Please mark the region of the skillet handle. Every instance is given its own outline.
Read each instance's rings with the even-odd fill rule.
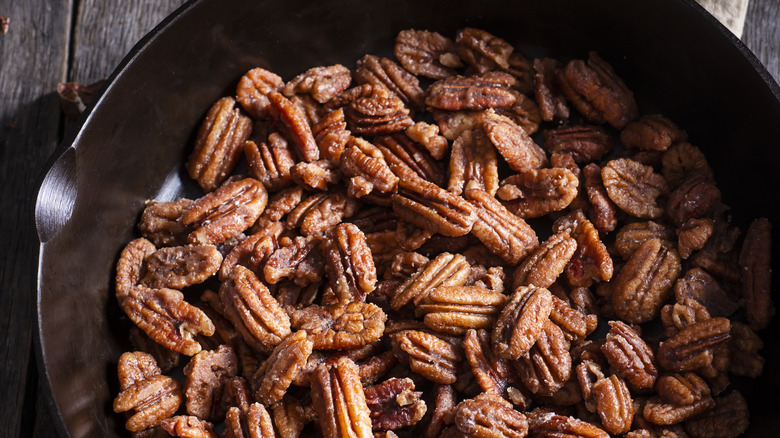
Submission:
[[[45,176],[38,193],[35,209],[35,221],[38,237],[41,244],[47,243],[70,219],[75,205],[77,180],[76,152],[75,148],[71,146],[63,152],[61,156],[55,161]]]

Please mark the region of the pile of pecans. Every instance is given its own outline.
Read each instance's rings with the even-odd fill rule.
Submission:
[[[286,82],[272,72],[256,67],[240,79],[235,95],[217,100],[202,123],[186,169],[206,194],[198,199],[147,203],[138,227],[142,236],[126,245],[117,263],[116,294],[120,306],[135,325],[130,335],[137,351],[123,354],[117,367],[120,389],[113,410],[127,413],[126,428],[137,436],[217,437],[297,437],[301,436],[548,437],[710,438],[739,436],[749,427],[748,406],[731,383],[732,376],[758,377],[763,371],[762,342],[756,332],[767,327],[774,313],[770,291],[771,226],[767,219],[755,219],[743,235],[732,222],[704,155],[673,122],[661,115],[640,115],[632,93],[607,62],[592,52],[586,60],[527,59],[505,41],[483,30],[464,28],[452,40],[434,31],[404,30],[396,36],[395,60],[366,54],[352,70],[340,65],[315,67]],[[182,365],[184,381],[168,374]]]

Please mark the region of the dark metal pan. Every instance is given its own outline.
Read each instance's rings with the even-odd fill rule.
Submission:
[[[746,47],[692,0],[634,0],[418,1],[370,2],[359,0],[313,2],[302,0],[263,2],[244,0],[201,0],[188,2],[138,44],[116,70],[100,97],[81,119],[80,129],[68,138],[41,185],[36,208],[36,223],[40,240],[38,299],[40,369],[50,389],[52,410],[64,436],[124,436],[120,419],[110,410],[113,397],[117,394],[116,361],[127,347],[126,329],[112,291],[113,266],[123,245],[134,236],[134,227],[145,199],[169,200],[196,191],[181,167],[191,145],[195,129],[210,105],[221,96],[231,94],[239,77],[255,65],[271,69],[287,80],[310,67],[340,62],[349,66],[366,53],[390,56],[396,32],[407,28],[428,29],[450,35],[463,26],[481,27],[506,39],[529,57],[548,55],[561,59],[583,58],[593,49],[610,62],[634,91],[642,114],[661,112],[687,131],[691,140],[707,153],[726,201],[733,209],[736,222],[744,227],[751,218],[764,216],[779,224],[780,167],[780,89]],[[744,390],[752,410],[750,437],[780,429],[775,400],[780,386],[780,325],[774,323],[765,333],[766,375]]]

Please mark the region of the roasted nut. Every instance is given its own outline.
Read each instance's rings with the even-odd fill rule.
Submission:
[[[718,345],[727,341],[730,336],[730,320],[720,317],[713,317],[690,325],[681,330],[671,338],[660,343],[657,356],[659,364],[665,369],[678,372],[693,371],[711,364],[713,360],[714,350]]]
[[[698,175],[709,181],[714,181],[713,172],[701,150],[687,142],[681,142],[675,144],[665,151],[662,158],[662,172],[665,178],[671,187],[676,187],[684,180],[693,175]]]
[[[281,400],[295,377],[306,362],[312,352],[313,342],[307,336],[306,331],[298,330],[288,336],[274,348],[270,356],[255,372],[252,383],[255,399],[267,406],[271,406]]]
[[[484,190],[493,196],[498,188],[498,178],[497,159],[494,148],[482,131],[466,130],[453,143],[450,159],[450,175],[448,190],[456,194],[462,194],[465,188],[476,188]]]
[[[415,310],[418,315],[424,315],[423,320],[428,327],[435,331],[447,334],[458,335],[463,335],[470,329],[490,329],[493,325],[506,300],[506,296],[499,292],[495,292],[479,286],[441,286],[433,289],[415,306]]]
[[[544,324],[542,329],[536,337],[536,341],[529,351],[514,362],[516,371],[525,388],[535,395],[550,396],[563,387],[570,377],[572,369],[572,360],[569,351],[569,343],[566,339],[562,330],[554,323],[548,320]]]
[[[125,424],[126,429],[132,432],[136,432],[159,425],[163,420],[172,416],[178,409],[183,399],[181,385],[177,380],[161,375],[154,358],[149,354],[141,352],[126,352],[120,358],[118,364],[118,372],[121,391],[113,401],[113,410],[117,413],[130,411],[131,415]]]
[[[163,248],[157,250],[145,258],[144,262],[146,273],[139,283],[151,288],[155,289],[163,288],[180,289],[200,283],[215,274],[219,268],[223,258],[217,248],[212,245],[188,245]]]
[[[263,183],[266,189],[270,191],[274,191],[282,189],[291,183],[290,169],[297,163],[288,147],[288,143],[282,136],[277,133],[273,133],[269,135],[267,143],[263,142],[258,146],[254,141],[247,141],[244,145],[244,153],[247,159],[250,174],[255,178]]]
[[[354,99],[350,101],[344,109],[345,119],[351,131],[358,135],[377,135],[390,134],[402,131],[414,124],[410,116],[410,111],[399,97],[384,86],[365,84],[357,89],[361,91]]]
[[[551,412],[541,411],[529,413],[528,418],[530,436],[547,438],[562,437],[593,438],[609,438],[609,434],[595,425],[573,417],[558,415]]]
[[[259,403],[252,403],[245,412],[235,407],[231,407],[227,413],[225,423],[225,438],[271,438],[275,437],[272,420],[265,407]]]
[[[507,162],[512,170],[519,172],[525,172],[540,168],[548,164],[544,150],[536,144],[526,131],[509,118],[491,110],[487,110],[482,117],[482,127],[488,138]]]
[[[358,198],[375,191],[381,194],[390,194],[396,192],[398,185],[399,179],[389,168],[380,149],[367,141],[360,138],[352,137],[341,155],[339,163],[344,178],[349,181],[348,186],[348,195]]]
[[[431,155],[434,159],[439,160],[443,159],[449,148],[449,144],[446,137],[439,135],[439,126],[433,125],[420,121],[406,129],[405,133],[409,138],[422,145]]]
[[[200,186],[204,191],[209,192],[215,189],[225,181],[230,173],[234,170],[240,156],[244,142],[250,136],[252,125],[249,118],[240,114],[239,110],[235,107],[235,100],[230,97],[224,97],[216,102],[209,111],[197,135],[194,148],[186,167],[190,177],[197,181]]]
[[[590,211],[590,215],[596,228],[600,231],[605,233],[613,231],[617,225],[617,208],[609,197],[601,177],[601,168],[594,163],[590,163],[584,167],[582,171],[584,182],[584,189],[591,207]]]
[[[531,285],[517,288],[502,311],[492,331],[493,348],[499,356],[508,359],[515,360],[527,353],[536,341],[548,320],[553,305],[551,293],[546,289]]]
[[[352,349],[365,346],[378,340],[382,335],[387,317],[381,309],[373,304],[360,302],[349,302],[351,303],[323,307],[312,305],[296,311],[291,314],[291,323],[293,328],[303,330],[308,333],[308,337],[313,343],[315,349],[320,350]]]
[[[561,68],[561,64],[557,60],[550,58],[540,58],[533,61],[535,85],[534,94],[539,106],[542,117],[544,121],[550,121],[557,120],[564,121],[569,119],[570,111],[567,102],[561,91],[557,81],[557,71]]]
[[[288,215],[286,221],[287,227],[293,229],[297,228],[303,236],[310,236],[322,234],[338,224],[345,218],[351,217],[358,209],[357,201],[348,196],[341,190],[333,190],[328,193],[321,192],[312,194],[300,202]]]
[[[702,398],[689,405],[677,405],[664,402],[660,397],[651,397],[646,403],[644,407],[643,416],[646,420],[654,424],[661,425],[671,425],[679,423],[689,418],[694,417],[712,408],[714,403],[711,397]]]
[[[385,277],[398,278],[404,280],[416,272],[430,261],[430,259],[419,253],[402,251],[403,252],[398,252],[393,256],[391,265],[389,267],[385,272]]]
[[[610,330],[606,337],[606,342],[602,345],[601,350],[618,375],[627,381],[630,386],[637,390],[649,389],[654,386],[658,373],[653,352],[641,337],[629,326],[621,321],[609,321]]]
[[[698,219],[693,218],[688,220],[676,229],[676,233],[678,238],[678,251],[682,259],[687,259],[694,251],[702,249],[708,240],[712,235],[714,231],[714,220],[708,218]]]
[[[285,85],[281,92],[290,99],[295,94],[310,94],[318,103],[323,104],[335,97],[348,88],[352,78],[350,70],[341,64],[337,64],[329,66],[314,67],[297,76]]]
[[[282,401],[272,406],[271,411],[274,425],[278,433],[280,438],[298,438],[301,434],[302,430],[309,421],[304,411],[304,407],[296,400],[286,396]]]
[[[394,291],[391,301],[391,305],[394,310],[398,310],[411,301],[416,305],[422,301],[432,289],[444,286],[462,286],[468,278],[470,270],[470,265],[462,255],[455,255],[448,253],[443,253],[438,256],[419,269],[416,273],[411,276]]]
[[[129,338],[134,349],[140,351],[151,354],[154,358],[157,364],[163,373],[167,373],[179,365],[181,355],[164,347],[152,339],[136,325],[130,328]]]
[[[194,244],[216,244],[221,243],[239,234],[248,228],[259,218],[265,207],[268,198],[267,193],[261,182],[251,178],[247,178],[223,185],[219,189],[196,200],[183,212],[179,220],[181,224],[194,228],[188,237],[188,242]]]
[[[676,301],[681,302],[688,298],[694,299],[703,305],[711,316],[728,316],[732,314],[737,310],[739,306],[735,299],[730,296],[720,285],[714,278],[701,268],[692,268],[676,281],[675,286],[675,295]]]
[[[628,260],[639,247],[646,241],[652,239],[659,239],[664,247],[670,248],[674,248],[674,230],[663,225],[652,221],[634,222],[626,225],[619,230],[615,239],[615,248],[623,259]]]
[[[715,185],[707,182],[701,176],[694,176],[685,180],[676,188],[670,194],[666,209],[667,215],[677,227],[692,219],[697,219],[707,217],[711,217],[721,201],[721,196],[720,192]]]
[[[522,218],[531,218],[540,217],[552,212],[560,211],[570,205],[575,198],[578,192],[579,181],[575,175],[567,169],[561,168],[546,168],[542,169],[531,170],[513,175],[501,181],[500,186],[496,194],[503,202],[509,210]]]
[[[311,397],[324,438],[339,438],[345,436],[352,436],[360,438],[372,438],[372,427],[369,409],[367,405],[365,395],[359,379],[357,366],[349,359],[343,357],[338,359],[334,365],[330,366],[323,364],[317,367],[312,379]]]
[[[420,86],[418,79],[389,58],[366,55],[357,61],[354,76],[356,83],[361,84],[369,84],[373,86],[383,86],[395,94],[407,106],[412,109],[418,110],[423,108],[424,92]]]
[[[369,409],[372,422],[372,429],[377,430],[393,430],[413,425],[419,422],[427,411],[427,406],[421,398],[422,392],[414,391],[415,385],[411,378],[391,378],[379,384],[364,388],[366,402]]]
[[[196,354],[184,368],[184,374],[186,378],[185,390],[186,400],[186,410],[189,415],[212,421],[222,421],[226,412],[221,404],[225,385],[230,377],[236,376],[238,369],[238,359],[232,348],[226,345],[222,345],[215,351],[202,351]]]
[[[344,149],[351,136],[351,131],[347,130],[347,126],[343,109],[340,108],[329,113],[321,119],[312,127],[312,131],[319,149],[322,158],[337,164]]]
[[[240,103],[244,110],[257,120],[264,119],[268,117],[270,113],[270,102],[267,96],[272,91],[281,91],[284,84],[283,80],[277,75],[269,71],[258,67],[247,72],[241,79],[238,84],[236,92],[238,102]]]
[[[566,153],[571,155],[578,164],[584,164],[599,160],[612,150],[613,144],[612,138],[603,127],[592,125],[575,125],[546,130],[543,132],[544,148],[551,153]]]
[[[319,159],[319,150],[313,136],[308,119],[301,109],[280,93],[271,90],[268,94],[268,96],[273,114],[278,118],[278,122],[277,130],[287,139],[295,154],[301,161],[311,162]]]
[[[457,32],[455,41],[457,45],[457,49],[460,56],[467,64],[471,66],[480,73],[499,68],[506,69],[510,67],[509,62],[509,58],[514,49],[511,45],[502,39],[495,36],[484,30],[472,28],[464,28]]]
[[[227,279],[221,286],[219,292],[220,299],[225,315],[248,344],[259,351],[269,353],[290,333],[290,321],[287,315],[265,285],[258,279],[252,271],[238,264],[233,270]]]
[[[512,75],[501,72],[488,72],[466,77],[457,75],[442,79],[432,84],[427,88],[425,102],[429,107],[451,111],[468,110],[481,110],[490,108],[505,107],[513,104],[517,98],[510,89],[517,81]]]
[[[528,432],[528,422],[525,415],[513,409],[510,403],[498,396],[485,393],[473,399],[466,400],[458,404],[455,413],[455,423],[458,430],[465,436],[473,437],[524,438]]]
[[[721,397],[715,399],[714,407],[698,416],[685,422],[685,431],[693,437],[700,438],[735,438],[742,435],[747,429],[749,425],[749,412],[747,404],[743,396],[737,391],[732,391],[728,395]]]
[[[161,422],[161,427],[169,434],[176,437],[195,438],[218,438],[213,425],[207,421],[205,421],[196,416],[189,416],[181,415],[166,419]]]
[[[674,405],[690,405],[702,399],[710,396],[710,389],[706,382],[697,374],[693,372],[685,372],[666,375],[659,377],[656,386],[658,394],[667,402]]]
[[[455,237],[464,235],[471,231],[476,215],[474,206],[461,197],[449,192],[434,184],[420,178],[408,168],[400,166],[392,166],[393,172],[399,176],[398,193],[392,195],[392,208],[399,218],[420,228],[447,236]]]
[[[279,247],[279,239],[282,233],[285,229],[283,223],[277,221],[271,223],[267,226],[253,234],[234,247],[225,257],[220,267],[218,276],[221,281],[225,281],[233,270],[235,266],[240,265],[244,266],[257,273],[262,272],[262,269],[268,259]]]
[[[597,410],[603,426],[609,433],[617,435],[625,433],[629,431],[631,427],[634,414],[632,397],[624,381],[615,374],[607,378],[603,378],[595,382],[592,388],[593,394],[596,400]]]
[[[775,312],[771,296],[771,223],[765,218],[753,220],[746,234],[742,249],[740,253],[739,263],[742,269],[742,293],[745,299],[746,316],[749,324],[756,331],[767,327]]]
[[[533,285],[544,288],[550,287],[564,270],[577,249],[577,241],[571,237],[569,231],[565,230],[553,235],[526,258],[520,266],[514,272],[513,287]]]
[[[184,245],[187,241],[187,237],[190,231],[187,227],[178,222],[178,220],[182,213],[193,201],[186,198],[182,198],[177,201],[167,202],[147,201],[139,223],[138,228],[144,238],[149,239],[156,247]]]
[[[657,114],[643,116],[638,120],[627,124],[620,134],[620,138],[622,143],[629,148],[644,150],[665,151],[674,144],[686,140],[687,136],[685,132],[677,127],[672,121],[661,115]]]
[[[457,379],[457,371],[459,363],[463,360],[463,354],[460,348],[435,335],[417,330],[403,330],[390,335],[395,356],[401,361],[409,364],[411,370],[434,382],[442,384],[453,384]]]
[[[704,306],[697,301],[689,298],[683,300],[672,305],[667,305],[663,307],[661,314],[661,320],[664,324],[667,337],[672,337],[681,330],[697,322],[712,318]]]
[[[565,67],[562,74],[558,76],[562,90],[574,107],[587,118],[593,122],[598,123],[607,122],[617,129],[621,129],[638,117],[637,107],[633,94],[626,85],[616,74],[612,67],[595,52],[590,52],[587,63],[582,60],[572,60]]]
[[[580,210],[557,220],[554,226],[554,231],[570,230],[572,236],[577,242],[577,248],[566,266],[565,271],[568,282],[573,286],[580,287],[590,287],[593,282],[608,281],[613,277],[613,263],[605,245],[601,241],[598,231]]]
[[[376,270],[370,249],[367,244],[365,235],[358,227],[353,224],[344,223],[334,227],[331,238],[327,241],[324,252],[327,259],[326,270],[331,288],[340,302],[363,301],[366,295],[373,291],[377,280]]]
[[[510,376],[509,365],[506,360],[498,357],[492,350],[489,331],[483,329],[477,330],[473,329],[469,329],[464,337],[463,346],[464,352],[473,374],[483,392],[490,393],[499,397],[503,396],[508,384]]]
[[[604,185],[610,198],[620,209],[629,214],[640,218],[655,219],[662,217],[663,209],[657,204],[657,197],[668,193],[668,185],[662,176],[654,172],[652,168],[630,159],[620,158],[608,162],[602,169],[601,174]]]
[[[395,56],[404,67],[413,74],[435,79],[441,79],[455,74],[455,69],[463,66],[457,51],[457,48],[452,40],[436,32],[421,30],[403,30],[396,36],[394,50]]]
[[[321,280],[324,272],[324,260],[318,249],[323,237],[319,235],[311,235],[306,237],[298,236],[289,245],[277,249],[269,258],[263,270],[263,277],[268,284],[275,284],[286,278],[292,280],[299,286],[304,286]]]
[[[553,307],[550,316],[550,320],[561,328],[566,338],[575,343],[580,343],[589,334],[595,329],[595,324],[590,323],[588,315],[581,311],[572,307],[565,301],[557,297],[553,296]]]
[[[516,99],[512,106],[493,108],[496,113],[507,117],[524,130],[527,134],[531,135],[538,131],[540,123],[542,122],[541,114],[537,105],[531,98],[519,92],[515,91]]]
[[[435,109],[430,109],[443,138],[452,141],[456,140],[465,130],[475,130],[480,128],[484,112],[482,111],[450,111]]]
[[[434,159],[427,150],[403,133],[394,133],[396,134],[385,136],[381,136],[374,138],[374,143],[382,152],[387,163],[392,166],[397,165],[405,166],[416,173],[419,177],[430,181],[439,186],[443,186],[446,180],[444,169]]]

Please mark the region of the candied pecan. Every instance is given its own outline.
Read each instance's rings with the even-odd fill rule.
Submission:
[[[764,345],[761,339],[748,325],[734,321],[731,325],[730,333],[731,337],[729,344],[729,371],[731,374],[756,378],[762,375],[765,361],[758,351],[762,349]]]
[[[326,112],[321,104],[314,99],[311,95],[301,94],[295,94],[289,98],[293,105],[297,107],[300,113],[304,115],[308,124],[312,126],[319,122],[325,113]]]
[[[617,225],[617,208],[609,197],[601,177],[601,169],[596,163],[590,163],[583,168],[584,188],[591,207],[591,215],[594,224],[598,230],[606,233],[614,230]]]
[[[450,111],[431,109],[436,125],[441,130],[441,136],[448,140],[455,141],[461,133],[467,130],[474,130],[480,128],[483,116],[483,111]]]
[[[323,307],[313,305],[294,311],[290,317],[292,327],[298,329],[306,331],[315,348],[319,350],[350,349],[361,347],[376,341],[381,337],[385,327],[385,321],[387,317],[381,309],[373,304],[360,302],[352,302],[348,303]]]
[[[268,98],[268,94],[272,91],[281,91],[284,85],[282,78],[275,74],[267,70],[258,67],[247,72],[241,79],[238,84],[236,92],[237,100],[243,108],[248,113],[255,119],[263,119],[269,117],[271,104]]]
[[[371,251],[366,241],[364,233],[354,224],[345,223],[334,227],[331,237],[325,245],[324,253],[328,261],[325,267],[331,287],[341,303],[353,300],[363,301],[368,293],[372,292],[377,281],[376,270],[373,260]]]
[[[244,145],[244,152],[247,159],[250,174],[255,178],[263,183],[267,190],[271,191],[275,191],[283,188],[291,183],[290,170],[296,162],[291,152],[288,147],[288,143],[282,136],[277,133],[273,133],[269,135],[267,143],[263,141],[259,146],[253,141],[247,141]]]
[[[223,257],[214,245],[185,245],[158,249],[143,259],[146,272],[140,283],[150,288],[166,288],[179,289],[203,282],[217,272],[222,262]]]
[[[419,269],[430,261],[429,258],[416,252],[412,252],[402,251],[403,252],[398,252],[393,256],[391,265],[385,272],[385,277],[392,277],[401,279],[405,279],[414,274]]]
[[[390,335],[395,356],[401,361],[409,364],[411,370],[434,382],[442,384],[453,384],[457,379],[457,367],[464,357],[461,349],[442,338],[432,334],[416,330],[403,330]]]
[[[296,400],[285,396],[279,403],[274,404],[271,408],[271,413],[274,425],[280,438],[298,438],[301,432],[308,421],[302,405]]]
[[[176,437],[195,438],[218,438],[218,435],[214,432],[214,425],[196,416],[190,416],[180,415],[166,419],[161,422],[161,427],[169,434]]]
[[[484,30],[472,28],[464,28],[457,32],[455,41],[458,53],[463,61],[479,72],[484,72],[498,68],[505,69],[509,68],[509,58],[514,49],[511,45],[502,39],[495,36]]]
[[[309,189],[318,190],[326,190],[329,184],[335,184],[340,181],[340,176],[333,163],[327,160],[320,160],[309,163],[307,162],[301,162],[294,165],[290,170],[290,176],[291,180]]]
[[[739,262],[741,268],[742,292],[745,299],[745,308],[748,324],[755,330],[765,329],[776,312],[772,301],[771,294],[771,222],[765,218],[760,218],[753,221],[748,230],[740,253]]]
[[[339,159],[351,136],[351,131],[347,130],[347,125],[345,119],[343,107],[329,113],[317,122],[312,128],[314,137],[320,151],[321,157],[335,163],[339,163]]]
[[[381,136],[374,138],[374,143],[382,152],[386,162],[390,165],[400,165],[405,166],[413,171],[422,178],[430,181],[440,186],[444,185],[446,178],[444,171],[439,163],[435,161],[428,151],[405,134],[399,133],[386,136]]]
[[[384,86],[364,84],[355,89],[361,90],[344,108],[345,119],[352,132],[358,135],[380,135],[403,131],[414,123],[410,116],[410,110],[397,95]]]
[[[534,437],[547,438],[567,437],[578,438],[609,438],[610,436],[607,432],[592,424],[574,417],[559,415],[552,412],[538,411],[527,414],[529,425],[529,434]]]
[[[674,144],[686,140],[687,134],[669,119],[659,114],[641,116],[639,120],[627,124],[620,133],[620,139],[623,144],[629,148],[645,150],[665,151]]]
[[[383,86],[395,94],[407,106],[412,109],[422,109],[424,98],[424,92],[419,84],[419,80],[414,76],[390,59],[367,54],[364,57],[357,61],[354,75],[356,83],[361,84],[369,84],[373,86]]]
[[[257,350],[268,353],[290,333],[290,321],[287,315],[265,285],[258,279],[252,271],[238,264],[233,270],[227,279],[220,287],[219,294],[225,315],[248,344]]]
[[[146,201],[144,210],[139,221],[138,228],[143,237],[151,241],[157,247],[182,245],[186,243],[188,234],[191,230],[178,222],[179,216],[191,205],[192,200],[186,198],[182,198],[176,201],[166,202]]]
[[[529,351],[542,331],[553,307],[551,293],[546,289],[532,285],[518,287],[502,311],[492,331],[493,348],[500,357],[515,360]]]
[[[550,396],[563,387],[565,383],[570,378],[572,369],[572,362],[569,350],[569,343],[566,339],[562,330],[554,322],[547,320],[536,338],[535,343],[526,354],[522,355],[514,364],[517,373],[524,386],[533,394],[545,396]]]
[[[716,398],[714,402],[714,407],[697,416],[685,422],[684,426],[687,433],[696,438],[735,438],[742,435],[747,429],[749,425],[749,412],[746,400],[738,391],[732,391],[728,395]]]
[[[241,114],[235,106],[235,100],[230,97],[223,97],[212,106],[198,132],[195,143],[194,149],[186,165],[189,176],[198,182],[203,191],[209,192],[217,188],[228,176],[234,169],[240,157],[243,143],[250,135],[252,128],[252,124],[249,118]]]
[[[656,386],[658,394],[666,401],[675,405],[690,405],[706,397],[710,397],[710,389],[706,382],[697,374],[693,372],[687,372],[679,374],[677,373],[659,377]]]
[[[351,137],[340,158],[339,165],[344,178],[349,178],[348,192],[351,197],[359,198],[375,191],[381,194],[388,194],[396,192],[399,181],[398,177],[390,170],[380,149],[362,138]]]
[[[661,218],[664,209],[657,204],[657,197],[668,193],[668,185],[662,176],[654,172],[652,168],[627,158],[621,158],[609,161],[602,169],[601,174],[604,186],[610,198],[620,209],[629,214],[641,218],[654,219]]]
[[[441,286],[432,289],[416,306],[415,310],[418,315],[424,315],[423,320],[428,327],[438,332],[455,335],[465,334],[469,329],[488,329],[492,327],[498,315],[506,301],[506,296],[499,292],[495,292],[479,286]]]
[[[393,291],[391,305],[394,310],[398,310],[411,301],[416,305],[434,288],[444,286],[462,286],[468,277],[470,269],[470,265],[463,256],[458,254],[443,253],[424,265]]]
[[[404,68],[413,74],[435,79],[442,79],[456,73],[455,69],[463,66],[455,44],[452,40],[436,32],[410,29],[399,32],[395,39],[394,54]]]
[[[720,285],[714,278],[701,268],[692,268],[677,280],[675,284],[675,296],[677,301],[680,302],[687,298],[691,298],[701,303],[707,310],[711,316],[728,316],[734,313],[738,309],[739,305]]]
[[[274,348],[267,360],[258,368],[253,377],[252,382],[255,399],[268,407],[281,400],[301,368],[306,364],[313,347],[313,343],[304,330],[298,330],[288,336]]]
[[[551,321],[560,327],[567,339],[571,341],[580,342],[595,329],[595,325],[589,323],[588,318],[583,312],[570,306],[567,302],[557,297],[553,296],[553,307],[550,316]]]
[[[505,107],[513,104],[516,100],[516,94],[509,89],[517,82],[512,75],[501,72],[488,72],[466,77],[458,75],[445,78],[433,83],[427,88],[425,102],[429,107],[451,111],[468,110],[482,110],[490,108]]]
[[[232,271],[235,266],[240,265],[245,266],[254,272],[262,272],[262,268],[268,259],[279,247],[279,239],[282,233],[285,230],[283,222],[272,222],[272,223],[248,237],[232,249],[224,259],[222,264],[219,269],[219,279],[224,282]]]
[[[225,413],[220,403],[227,379],[236,375],[238,371],[238,359],[232,348],[226,345],[222,345],[215,351],[202,351],[196,354],[184,368],[186,379],[185,389],[187,413],[207,420],[221,421]]]
[[[680,272],[680,259],[675,250],[664,247],[660,240],[654,238],[646,241],[638,248],[616,276],[612,290],[611,301],[615,312],[622,319],[631,323],[642,323],[647,322],[658,316],[661,309],[671,294],[673,285]]]
[[[533,61],[534,74],[535,84],[534,93],[540,109],[543,120],[549,122],[555,120],[564,121],[569,119],[570,111],[565,98],[562,94],[558,85],[556,72],[561,69],[561,64],[557,60],[550,58],[540,58]]]
[[[159,425],[163,420],[172,416],[178,409],[183,399],[181,384],[175,379],[161,375],[154,359],[151,355],[141,352],[126,352],[119,358],[118,371],[121,391],[113,401],[113,409],[115,413],[130,412],[130,416],[125,424],[126,429],[132,432],[136,432]]]
[[[666,329],[667,338],[673,336],[680,330],[699,321],[702,321],[711,317],[709,313],[704,306],[694,299],[687,298],[672,305],[667,305],[662,308],[661,319]]]
[[[692,176],[684,181],[669,194],[666,210],[667,215],[676,226],[680,226],[687,221],[691,219],[696,219],[711,216],[721,200],[721,196],[720,192],[715,185],[707,182],[701,176]]]
[[[693,218],[688,220],[677,228],[676,232],[678,239],[678,251],[682,259],[686,259],[696,250],[702,249],[708,240],[712,235],[715,227],[713,219],[706,218],[700,219]]]
[[[515,270],[513,282],[513,287],[532,285],[544,288],[550,287],[564,270],[577,248],[577,241],[571,237],[567,229],[552,236],[527,257]]]
[[[601,346],[601,350],[618,375],[627,381],[630,386],[637,390],[649,389],[654,386],[658,373],[655,363],[655,357],[652,350],[638,334],[629,326],[621,321],[610,321],[609,324],[611,328],[606,337],[606,342]]]
[[[304,286],[321,280],[324,269],[324,261],[318,247],[323,238],[321,235],[311,235],[306,237],[300,236],[296,237],[290,245],[277,249],[269,258],[263,270],[263,278],[270,284],[275,284],[285,278],[291,279],[299,286]]]
[[[364,386],[370,385],[376,382],[381,377],[386,374],[398,363],[394,353],[391,351],[384,351],[386,352],[374,356],[359,364],[359,372],[361,381]]]
[[[324,438],[339,438],[345,436],[352,436],[360,438],[372,438],[370,411],[367,405],[365,395],[359,379],[358,368],[350,359],[341,357],[331,366],[322,364],[317,367],[312,378],[311,391],[312,400]]]
[[[449,191],[458,195],[462,194],[465,188],[476,188],[484,190],[493,196],[498,188],[498,172],[496,152],[493,146],[481,130],[466,130],[456,139],[452,146],[449,169],[450,175],[448,186]]]
[[[554,231],[561,231],[568,228],[577,242],[577,248],[566,266],[565,271],[568,282],[573,286],[582,287],[589,287],[595,281],[609,281],[613,274],[613,263],[605,245],[601,241],[598,231],[580,210],[556,220]]]
[[[439,126],[420,121],[406,129],[405,133],[409,138],[422,145],[431,155],[434,159],[439,160],[443,159],[450,145],[445,137],[439,134]]]
[[[680,142],[673,145],[665,151],[662,157],[662,172],[665,178],[671,187],[676,187],[684,180],[692,175],[698,175],[702,177],[707,181],[713,181],[714,177],[713,172],[701,150],[687,142]]]
[[[273,113],[279,122],[277,128],[280,133],[287,139],[295,154],[301,161],[311,162],[319,159],[319,150],[315,141],[307,118],[300,108],[283,95],[275,91],[270,91],[267,96],[270,102]]]
[[[287,83],[281,91],[286,97],[291,97],[295,94],[310,94],[318,103],[323,104],[335,97],[348,88],[352,78],[349,68],[339,64],[328,66],[321,66],[312,68],[297,76]]]
[[[667,340],[660,343],[657,354],[659,364],[667,370],[679,372],[696,370],[711,364],[713,360],[714,350],[718,345],[727,341],[730,337],[730,321],[722,317],[714,317],[690,325],[682,329],[675,335]]]
[[[458,430],[466,436],[473,437],[524,438],[528,432],[528,422],[524,414],[514,409],[510,403],[498,396],[487,393],[483,393],[475,398],[466,400],[457,405],[454,420]]]
[[[592,388],[596,382],[606,379],[600,366],[596,361],[589,359],[584,359],[576,367],[575,373],[578,384],[579,384],[585,406],[588,411],[593,412],[597,412],[597,402]]]
[[[499,114],[492,110],[488,110],[483,113],[482,119],[482,128],[489,139],[507,162],[512,170],[519,172],[525,172],[540,168],[548,164],[547,158],[543,149],[536,144],[526,131],[507,117]]]
[[[433,391],[434,397],[434,409],[432,412],[432,416],[425,435],[426,438],[436,438],[440,437],[446,425],[453,424],[457,399],[455,390],[449,385],[442,385],[436,384]]]
[[[688,405],[677,405],[665,402],[659,397],[653,397],[646,401],[643,412],[643,417],[648,421],[654,424],[661,425],[671,425],[679,423],[689,418],[694,417],[712,408],[714,403],[711,397],[702,398]]]
[[[544,148],[551,153],[566,153],[571,154],[575,161],[579,164],[587,163],[599,160],[612,150],[613,145],[612,138],[603,127],[592,125],[574,125],[545,130],[543,133]]]
[[[195,244],[217,244],[225,241],[237,235],[247,229],[257,220],[264,209],[267,201],[267,193],[262,183],[252,178],[246,178],[223,185],[215,191],[196,200],[183,212],[179,220],[181,224],[195,228],[188,236],[188,242]]]
[[[408,378],[391,378],[379,384],[364,388],[366,402],[369,409],[373,430],[393,430],[413,425],[419,422],[427,410],[427,406],[421,398],[422,392],[414,391],[415,387],[414,382]]]
[[[615,239],[615,248],[620,256],[624,259],[628,260],[639,247],[646,241],[652,239],[659,239],[664,247],[670,248],[674,248],[674,230],[663,225],[652,221],[645,221],[643,222],[634,222],[626,225],[619,230]]]
[[[623,379],[613,375],[607,378],[603,378],[595,382],[592,388],[593,394],[596,400],[597,408],[603,426],[609,433],[617,435],[625,433],[629,431],[632,424],[634,413],[631,395]]]
[[[633,94],[626,85],[616,74],[612,67],[595,52],[590,52],[587,63],[582,60],[572,60],[564,68],[562,74],[558,76],[562,90],[574,107],[588,119],[597,123],[607,122],[617,129],[621,129],[638,117],[638,110]]]
[[[347,195],[341,190],[333,190],[329,193],[314,193],[299,203],[287,216],[286,223],[289,228],[298,228],[303,236],[310,236],[323,233],[339,223],[342,219],[351,217],[358,209],[358,202]]]
[[[497,197],[502,200],[509,210],[522,218],[531,218],[540,217],[552,212],[561,210],[570,205],[577,195],[579,182],[576,176],[566,168],[545,168],[526,171],[511,176],[501,181],[500,186],[496,193]]]
[[[399,176],[399,182],[398,193],[392,195],[392,203],[393,209],[399,218],[420,228],[441,234],[445,236],[455,237],[464,235],[471,231],[475,218],[476,208],[463,198],[447,191],[436,185],[420,178],[413,172],[405,167],[395,165],[391,167],[394,173]]]
[[[473,329],[469,329],[466,333],[464,338],[463,345],[464,352],[470,366],[473,374],[483,392],[490,393],[497,396],[503,396],[507,386],[510,375],[509,365],[506,360],[498,357],[494,352],[491,346],[490,335],[488,331],[483,329],[477,330]]]
[[[259,403],[252,403],[245,412],[235,407],[231,407],[228,411],[226,416],[224,438],[275,438],[272,420],[265,407]]]

